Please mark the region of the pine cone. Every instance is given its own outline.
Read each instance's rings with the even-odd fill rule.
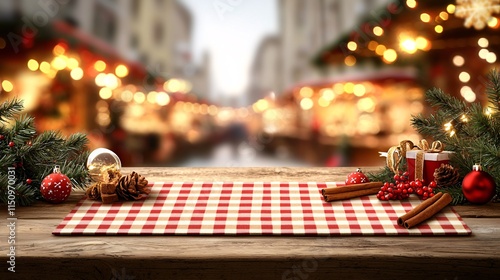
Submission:
[[[150,193],[151,189],[148,185],[148,181],[141,175],[133,171],[131,174],[121,177],[118,183],[116,190],[117,195],[122,199],[127,200],[139,200],[145,198]]]
[[[86,193],[87,197],[92,200],[99,200],[101,199],[100,190],[100,183],[95,183],[93,184],[87,188]]]
[[[452,166],[448,164],[441,164],[441,166],[435,170],[434,175],[434,179],[438,187],[442,187],[444,188],[452,186],[458,183],[459,179],[460,179],[460,175],[457,169],[456,169]]]
[[[117,184],[119,179],[122,177],[121,172],[115,169],[108,169],[104,171],[102,176],[103,178],[103,182]]]

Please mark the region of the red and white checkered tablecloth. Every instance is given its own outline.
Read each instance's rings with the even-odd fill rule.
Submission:
[[[335,186],[335,183],[259,182],[249,183],[199,182],[191,183],[181,182],[167,183],[159,182],[153,184],[152,192],[147,199],[139,201],[127,201],[107,204],[83,198],[53,231],[53,235],[275,235],[318,236],[343,235],[468,235],[472,232],[451,207],[447,207],[433,218],[412,229],[406,229],[397,225],[397,218],[410,210],[421,202],[417,197],[402,201],[379,201],[374,195],[336,202],[325,202],[320,192],[322,188]]]

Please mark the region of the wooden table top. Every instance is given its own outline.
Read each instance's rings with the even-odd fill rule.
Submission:
[[[434,236],[306,237],[232,237],[210,236],[203,237],[189,236],[80,236],[76,237],[54,236],[50,234],[83,196],[81,192],[74,192],[66,202],[58,205],[38,203],[32,207],[17,207],[16,250],[16,274],[7,271],[7,246],[8,226],[0,227],[2,271],[0,279],[42,279],[49,276],[53,279],[196,279],[202,278],[275,279],[359,278],[384,279],[400,278],[407,279],[461,279],[474,277],[480,279],[498,279],[500,272],[500,204],[494,203],[477,206],[456,206],[455,208],[472,231],[472,236],[438,237]],[[150,181],[341,181],[356,168],[155,168],[124,168],[124,174],[134,171],[144,175]],[[0,215],[1,221],[7,221],[7,211],[4,206]],[[365,172],[376,171],[378,168],[363,168]]]

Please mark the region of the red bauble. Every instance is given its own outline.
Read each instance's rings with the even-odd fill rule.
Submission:
[[[469,202],[479,204],[483,204],[488,202],[494,197],[496,189],[496,185],[493,177],[486,172],[481,170],[481,165],[474,165],[473,170],[464,177],[462,184],[462,190],[465,197]]]
[[[8,146],[12,148],[13,146],[14,148],[15,144],[12,140],[11,142],[9,142]]]
[[[346,185],[357,184],[370,182],[367,176],[358,168],[356,171],[348,175],[346,181],[345,180]]]
[[[41,194],[46,201],[53,203],[59,203],[65,201],[69,196],[71,192],[71,182],[69,178],[65,175],[61,173],[58,166],[56,166],[53,173],[44,178],[41,184],[40,189]]]

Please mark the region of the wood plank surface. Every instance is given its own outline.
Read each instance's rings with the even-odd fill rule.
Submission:
[[[54,205],[40,202],[30,207],[17,207],[16,256],[16,274],[7,271],[7,245],[8,227],[0,227],[1,270],[0,279],[131,279],[330,279],[390,279],[394,278],[413,279],[497,279],[500,273],[500,204],[494,203],[478,206],[471,205],[454,207],[474,233],[470,236],[452,237],[285,237],[228,237],[148,236],[144,237],[124,236],[95,237],[89,236],[53,236],[51,232],[83,196],[83,192],[76,191],[64,204]],[[151,181],[311,181],[341,181],[356,168],[154,168],[124,168],[123,173],[135,171],[146,176]],[[0,219],[6,222],[7,212],[4,206],[0,214]],[[363,168],[365,172],[376,171],[378,168]]]

